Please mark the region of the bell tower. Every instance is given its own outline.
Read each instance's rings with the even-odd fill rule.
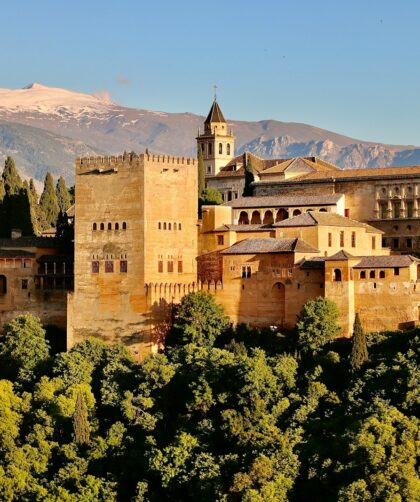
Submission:
[[[227,124],[219,105],[216,96],[215,97],[208,115],[204,123],[204,132],[198,131],[197,142],[197,147],[201,149],[204,163],[205,178],[217,175],[222,167],[224,167],[228,162],[234,158],[234,136],[231,130],[228,132]]]

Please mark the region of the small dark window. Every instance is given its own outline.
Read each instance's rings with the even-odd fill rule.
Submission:
[[[107,225],[108,230],[112,230],[112,223],[108,223],[108,227]]]
[[[128,223],[124,222],[122,224],[122,229],[125,230],[127,229],[127,224]]]
[[[365,271],[361,271],[360,274],[360,279],[365,279],[366,277],[366,273]]]
[[[114,271],[114,262],[111,260],[106,260],[105,263],[105,272],[108,273],[113,273]]]
[[[161,227],[161,222],[158,222],[158,228],[160,231]]]
[[[92,273],[99,273],[99,261],[92,261],[92,265],[91,267]]]
[[[251,278],[252,273],[251,266],[242,266],[242,278]]]
[[[163,224],[163,229],[166,230],[167,229],[167,225],[165,221]]]
[[[119,230],[119,223],[115,223],[115,230]]]
[[[93,231],[96,231],[97,229],[97,223],[93,223]]]
[[[101,223],[100,226],[100,230],[102,230],[103,231],[105,227],[104,223]]]
[[[174,272],[174,264],[172,260],[169,260],[167,264],[167,271],[170,273]]]
[[[398,249],[399,247],[399,240],[400,239],[396,238],[394,239],[393,240],[393,245],[392,245],[394,249]]]
[[[340,246],[343,247],[344,247],[344,231],[340,231]]]
[[[350,217],[350,209],[346,208],[345,209],[345,217]]]
[[[174,225],[174,229],[176,232],[177,228],[177,224],[175,221]]]
[[[179,230],[181,230],[181,223],[179,223]]]
[[[121,260],[120,263],[120,273],[127,273],[127,269],[128,269],[127,265],[127,261],[125,260]]]
[[[23,290],[27,290],[28,288],[28,280],[26,279],[22,279],[21,285],[21,289]]]
[[[182,260],[178,260],[178,273],[183,273],[183,264]]]
[[[223,152],[223,147],[222,143],[219,143],[219,154],[222,154]]]
[[[328,233],[328,246],[331,247],[332,245],[332,233]]]
[[[208,155],[211,156],[213,151],[212,148],[212,143],[209,143],[208,146]]]
[[[334,269],[333,274],[333,281],[337,282],[341,282],[342,280],[342,274],[340,269]]]
[[[218,235],[217,237],[217,241],[218,245],[224,245],[224,236],[222,235]]]
[[[383,270],[382,269],[379,273],[379,278],[385,278],[385,271]]]
[[[227,155],[230,155],[230,152],[231,148],[229,142],[227,145]]]
[[[371,270],[369,274],[369,278],[375,278],[375,271],[373,270]]]
[[[413,247],[413,243],[412,238],[407,238],[406,241],[406,246],[407,248],[411,248]]]
[[[400,275],[400,271],[399,267],[395,267],[394,270],[394,276],[398,276]]]
[[[160,260],[158,262],[158,271],[159,273],[163,273],[163,262],[164,261]]]
[[[168,223],[168,230],[171,230],[171,223]]]
[[[356,247],[356,232],[352,232],[351,237],[351,245],[352,247]]]
[[[375,250],[376,248],[376,238],[374,235],[372,238],[372,249]]]

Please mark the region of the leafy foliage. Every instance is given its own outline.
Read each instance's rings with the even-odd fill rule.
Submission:
[[[52,176],[50,173],[47,173],[44,183],[44,189],[42,194],[40,198],[40,206],[45,216],[47,224],[51,227],[55,227],[59,213],[60,209],[58,203],[57,197]]]
[[[56,195],[59,211],[64,214],[68,210],[71,205],[71,197],[64,178],[60,176],[57,182],[56,189]]]
[[[352,340],[333,340],[325,345],[317,343],[297,357],[290,336],[241,326],[229,327],[223,313],[207,294],[189,294],[174,314],[173,342],[164,352],[148,356],[140,366],[134,363],[126,348],[88,338],[65,353],[50,354],[37,319],[19,317],[6,326],[6,335],[1,341],[0,382],[0,500],[128,501],[212,500],[279,501],[418,501],[420,494],[419,460],[420,456],[420,331],[372,334],[365,336],[370,358],[356,371],[349,371]],[[316,323],[306,323],[314,337],[324,325],[329,331],[326,341],[334,331],[330,308],[323,306],[328,323],[317,308]],[[309,318],[313,317],[313,308],[305,310]],[[12,361],[8,368],[2,363]]]
[[[352,370],[356,370],[360,369],[363,364],[367,362],[368,358],[368,353],[365,335],[361,323],[360,318],[358,313],[356,313],[353,332],[352,345],[352,350],[350,356],[350,365]]]

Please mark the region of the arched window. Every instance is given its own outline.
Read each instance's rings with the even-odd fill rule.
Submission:
[[[169,221],[168,226],[168,230],[171,230],[171,224]]]
[[[276,222],[282,221],[288,218],[288,211],[283,208],[281,208],[277,211],[276,218]]]
[[[360,274],[360,279],[365,279],[366,277],[366,271],[361,271]]]
[[[7,294],[7,280],[6,276],[2,275],[0,275],[0,296],[3,296]]]
[[[179,230],[183,229],[182,228],[181,224],[180,222],[178,226]]]
[[[105,226],[104,223],[101,223],[100,226],[100,230],[104,230]]]
[[[297,216],[301,214],[301,211],[299,209],[295,209],[293,212],[293,216]]]
[[[212,154],[212,143],[209,143],[208,146],[208,155],[211,156]]]
[[[176,232],[177,228],[177,224],[175,221],[174,225],[174,229]]]
[[[245,224],[249,224],[249,220],[248,215],[246,211],[241,211],[240,215],[239,216],[238,224],[240,225]]]
[[[128,223],[124,222],[122,224],[122,229],[125,230],[127,229],[127,224]]]
[[[167,229],[167,225],[165,221],[163,224],[163,229],[166,230]]]
[[[326,208],[322,208],[318,210],[321,212],[327,212],[327,209]]]
[[[93,223],[93,231],[96,231],[97,229],[97,223]]]
[[[382,269],[379,273],[379,278],[385,278],[385,271],[383,270]]]
[[[375,270],[371,270],[369,274],[369,278],[375,278]]]
[[[342,280],[342,274],[340,269],[334,269],[333,274],[333,281],[336,282],[341,282]]]
[[[161,222],[158,222],[158,228],[160,231],[161,227]]]
[[[263,220],[263,224],[272,224],[274,223],[274,219],[272,211],[271,212],[270,210],[265,212]]]
[[[115,223],[115,230],[119,230],[119,223],[117,223],[119,222]]]
[[[260,212],[255,210],[256,211],[253,211],[251,219],[251,224],[260,224],[262,223],[261,220]]]
[[[231,151],[231,147],[229,143],[228,143],[226,147],[227,149],[227,155],[230,155]]]
[[[222,154],[223,152],[223,147],[222,143],[219,143],[219,154]]]

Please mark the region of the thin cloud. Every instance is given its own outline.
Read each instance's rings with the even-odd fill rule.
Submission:
[[[97,90],[93,95],[102,101],[106,102],[107,103],[113,103],[111,92],[108,90]]]
[[[118,75],[116,78],[116,82],[121,85],[129,85],[131,84],[131,80],[126,77],[122,75]]]

